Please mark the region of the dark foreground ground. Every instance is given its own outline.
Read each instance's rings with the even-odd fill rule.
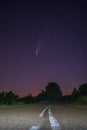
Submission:
[[[2,106],[4,107],[0,107],[0,130],[29,130],[29,128],[33,125],[38,125],[42,128],[39,130],[51,130],[48,118],[48,113],[47,111],[44,117],[45,118],[40,118],[39,115],[42,111],[48,104],[32,104],[34,105],[22,106],[8,107]],[[60,124],[61,126],[61,130],[87,130],[87,109],[77,108],[66,106],[55,104],[54,103],[51,108],[53,116],[55,117]]]

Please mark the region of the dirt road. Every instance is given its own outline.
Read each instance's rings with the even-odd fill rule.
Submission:
[[[49,109],[44,112],[44,116],[42,117],[39,116],[44,109],[49,105],[47,104],[34,104],[32,105],[24,106],[6,107],[0,107],[0,130],[30,130],[30,128],[33,128],[33,130],[35,130],[34,127],[32,126],[37,126],[37,129],[44,130],[50,130],[52,129],[51,126],[49,119]],[[51,111],[53,116],[59,124],[60,126],[60,130],[87,130],[87,111],[86,109],[74,108],[67,106],[59,105],[55,104],[51,106]]]

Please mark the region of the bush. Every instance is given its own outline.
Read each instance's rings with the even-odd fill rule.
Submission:
[[[74,89],[71,96],[71,103],[75,103],[80,96],[80,95],[77,89],[75,87]]]
[[[83,97],[79,97],[76,101],[77,104],[82,105],[87,105],[87,96],[81,96]]]
[[[87,96],[87,83],[83,83],[85,84],[80,85],[79,89],[80,95],[82,95]]]

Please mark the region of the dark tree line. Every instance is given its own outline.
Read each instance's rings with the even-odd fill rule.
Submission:
[[[42,90],[40,94],[37,96],[37,100],[40,101],[58,101],[59,98],[62,97],[62,92],[59,85],[58,84],[54,82],[52,82],[48,83],[48,84],[45,88],[45,90]]]
[[[78,89],[74,88],[74,89],[71,96],[71,102],[76,103],[82,104],[86,104],[87,106],[87,83],[83,83],[85,84],[80,85]]]
[[[48,84],[45,88],[45,90],[43,90],[35,97],[32,96],[32,94],[28,94],[28,95],[22,98],[20,98],[11,91],[10,91],[6,93],[2,92],[1,94],[0,92],[0,104],[10,105],[21,104],[26,104],[39,102],[46,101],[50,101],[55,102],[53,101],[58,101],[61,96],[62,98],[62,92],[59,85],[58,84],[54,82],[52,82],[48,83]]]
[[[6,104],[4,105],[13,105],[18,103],[19,99],[18,95],[16,95],[11,91],[7,92],[6,93],[4,92],[0,93],[0,104],[2,105]]]
[[[19,96],[15,94],[11,91],[4,93],[6,92],[1,92],[0,95],[0,105],[12,105],[27,104],[39,102],[49,101],[54,102],[60,101],[61,102],[66,102],[71,103],[69,102],[73,103],[78,102],[85,104],[87,104],[87,84],[84,84],[80,85],[80,86],[77,90],[75,87],[71,95],[62,96],[62,92],[59,85],[58,84],[54,82],[50,82],[50,84],[49,82],[45,88],[45,90],[42,90],[36,97],[32,96],[32,94],[31,93],[26,96],[22,98],[19,98]]]

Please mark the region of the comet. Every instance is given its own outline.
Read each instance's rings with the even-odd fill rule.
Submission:
[[[35,51],[35,56],[38,56],[40,50],[40,46],[37,46],[36,50]]]

